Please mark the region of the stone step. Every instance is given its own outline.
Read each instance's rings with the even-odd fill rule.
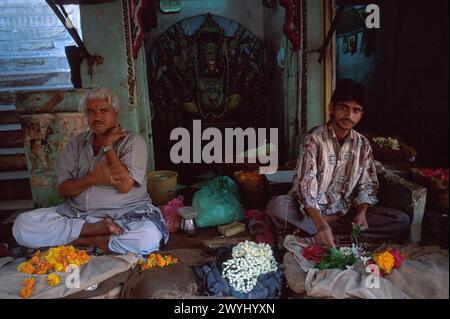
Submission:
[[[0,104],[0,112],[4,112],[15,111],[16,109],[14,104]]]
[[[13,155],[18,155],[25,154],[25,149],[22,147],[19,147],[15,148],[0,148],[0,156]]]
[[[0,41],[0,54],[3,56],[23,54],[27,54],[37,52],[51,53],[52,52],[59,51],[64,56],[64,46],[74,45],[74,40],[70,37],[62,39],[41,39],[25,41]]]
[[[1,131],[0,129],[0,148],[18,148],[23,147],[24,143],[23,142],[23,137],[22,132],[21,130],[9,131]]]
[[[0,107],[9,108],[10,108],[14,107],[15,110],[14,100],[14,95],[10,93],[6,92],[4,93],[0,93]]]
[[[26,157],[24,153],[10,154],[2,154],[0,148],[0,172],[13,171],[22,171],[27,170],[27,166]]]
[[[10,57],[4,58],[0,57],[0,68],[1,72],[21,72],[33,70],[40,70],[42,73],[42,70],[68,70],[69,68],[68,62],[66,56],[52,56],[30,57],[21,57],[18,56],[14,57]]]
[[[2,10],[0,13],[0,18],[7,18],[0,21],[0,23],[4,23],[6,25],[19,25],[23,23],[31,24],[32,27],[34,23],[39,22],[37,23],[47,22],[54,17],[56,18],[56,16],[44,0],[37,3],[28,3],[25,5],[18,4],[4,5],[5,0],[2,0]],[[79,7],[75,5],[66,5],[64,8],[73,22],[79,19]],[[23,17],[26,17],[30,19],[23,19]],[[26,13],[31,13],[27,16]],[[43,19],[47,17],[47,19]]]
[[[58,68],[46,68],[38,69],[40,68],[35,69],[13,70],[1,70],[0,73],[0,79],[3,80],[9,80],[7,79],[15,80],[16,78],[20,78],[29,76],[45,74],[70,72],[70,68],[67,66],[68,67]]]
[[[19,210],[30,210],[34,209],[34,203],[32,199],[26,199],[24,200],[6,200],[0,201],[0,210],[8,210],[12,211]]]
[[[33,14],[28,15],[24,15],[28,12],[25,9],[23,13],[16,15],[8,15],[2,14],[0,17],[0,28],[4,28],[6,27],[10,28],[12,27],[16,29],[34,28],[39,27],[46,27],[46,26],[50,27],[62,24],[57,16],[52,12],[50,8],[50,14],[33,15]]]
[[[31,187],[27,172],[0,172],[0,190],[1,188],[0,197],[0,201],[7,200],[28,200],[32,198]]]
[[[11,111],[0,111],[0,125],[18,123],[20,120],[19,116],[17,115],[15,110]]]
[[[22,41],[26,41],[38,39],[61,39],[70,38],[70,34],[68,32],[65,28],[61,23],[60,25],[51,27],[30,28],[22,29],[12,29],[3,27],[0,31],[0,41],[12,41],[17,42]]]
[[[22,127],[20,123],[15,123],[13,124],[4,124],[0,125],[0,132],[5,131],[21,131],[22,129]]]
[[[25,170],[23,171],[16,171],[0,172],[0,181],[15,180],[19,180],[28,179],[29,177],[29,173]]]
[[[17,93],[23,91],[27,92],[30,91],[51,91],[66,90],[73,89],[73,86],[70,82],[66,84],[57,83],[28,86],[14,87],[1,87],[0,85],[0,95],[3,93],[8,92],[12,92]]]
[[[37,90],[48,88],[54,89],[61,88],[73,88],[73,85],[71,83],[71,75],[69,70],[65,72],[45,73],[30,74],[22,75],[0,76],[0,92],[17,91],[18,88],[22,88],[26,87],[26,89]]]

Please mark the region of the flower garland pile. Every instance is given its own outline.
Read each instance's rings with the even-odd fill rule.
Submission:
[[[371,255],[366,252],[363,245],[358,242],[358,238],[361,234],[361,227],[357,224],[352,224],[352,233],[355,243],[353,243],[351,247],[332,248],[326,249],[318,245],[311,245],[302,250],[302,254],[307,260],[312,261],[319,270],[330,269],[352,269],[353,265],[358,261],[362,261],[365,266],[369,264],[376,264],[380,270],[381,275],[389,274],[393,268],[400,268],[401,265],[405,258],[402,255],[398,249],[393,249],[389,248]]]
[[[375,264],[379,267],[381,275],[387,275],[395,268],[400,268],[401,265],[405,258],[398,249],[388,249],[375,253],[371,255],[364,251],[363,245],[353,243],[351,247],[330,248],[329,250],[317,245],[311,245],[307,247],[302,251],[302,255],[308,260],[312,261],[317,269],[321,270],[328,269],[351,269],[356,262],[361,261],[364,265]]]
[[[352,244],[352,247],[329,248],[328,250],[320,246],[316,245],[312,245],[307,247],[303,250],[302,255],[307,259],[315,263],[315,267],[321,270],[326,269],[348,269],[352,267],[358,260],[362,260],[365,265],[371,259],[364,250],[363,246],[359,244]]]
[[[18,265],[17,270],[23,273],[33,275],[42,275],[49,274],[47,277],[47,282],[52,288],[60,283],[60,279],[58,275],[53,272],[65,272],[68,266],[71,265],[81,266],[89,262],[91,257],[83,250],[79,250],[70,245],[68,246],[60,246],[51,248],[44,252],[38,250],[31,259]],[[19,293],[22,298],[27,298],[31,297],[35,283],[35,278],[28,278],[24,280],[24,286]]]
[[[25,262],[22,262],[17,268],[18,271],[28,274],[32,274],[41,275],[53,272],[64,272],[69,265],[74,265],[81,266],[89,262],[91,257],[84,251],[75,249],[72,245],[68,246],[62,246],[51,248],[44,252],[37,251],[31,259]]]
[[[171,264],[176,264],[178,263],[178,259],[170,255],[150,254],[147,259],[148,260],[145,260],[141,258],[138,262],[141,266],[141,270],[145,270],[156,267],[163,267],[167,266]]]
[[[257,282],[258,275],[269,273],[277,270],[277,263],[273,256],[272,250],[269,245],[262,243],[257,244],[256,242],[246,241],[233,247],[232,254],[233,258],[223,263],[224,268],[222,273],[223,277],[227,279],[232,287],[238,292],[247,293],[253,290]]]

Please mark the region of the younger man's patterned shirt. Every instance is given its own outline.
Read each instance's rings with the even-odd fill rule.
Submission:
[[[293,187],[289,194],[296,198],[300,205],[301,209],[304,213],[304,208],[315,208],[319,210],[325,215],[346,215],[352,207],[356,207],[363,204],[375,205],[378,201],[376,197],[379,185],[370,144],[366,137],[352,130],[340,146],[330,121],[325,125],[312,129],[305,137],[304,142],[300,149],[296,172],[293,181]]]

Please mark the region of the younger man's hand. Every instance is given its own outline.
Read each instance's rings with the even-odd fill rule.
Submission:
[[[366,214],[367,213],[363,212],[358,214],[354,217],[353,223],[356,224],[360,225],[362,231],[369,229],[369,226],[367,221]]]
[[[315,238],[318,243],[323,245],[327,247],[335,247],[334,237],[332,231],[331,227],[327,224],[324,224],[319,227],[315,236]]]

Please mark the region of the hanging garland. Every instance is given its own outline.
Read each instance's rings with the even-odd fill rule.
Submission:
[[[307,42],[307,1],[301,0],[301,34],[302,42],[301,49],[302,53],[301,70],[301,91],[300,116],[300,121],[299,125],[301,134],[303,137],[307,132],[307,87],[308,83],[307,64],[308,60],[307,51],[308,40]]]
[[[131,36],[131,25],[130,20],[129,5],[128,0],[122,0],[122,5],[123,21],[124,29],[125,45],[127,65],[127,72],[128,94],[129,109],[131,110],[135,109],[136,105],[136,82],[135,67],[133,53],[133,48]]]

